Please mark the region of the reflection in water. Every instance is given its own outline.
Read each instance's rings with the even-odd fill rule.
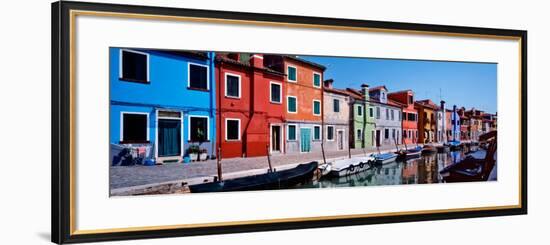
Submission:
[[[459,151],[444,153],[438,153],[429,155],[425,155],[419,158],[409,160],[402,162],[394,162],[380,166],[352,175],[338,178],[324,179],[319,181],[315,181],[300,187],[321,188],[339,187],[362,186],[392,185],[405,184],[415,184],[438,183],[442,182],[442,178],[439,174],[439,171],[449,165],[461,161],[465,156],[464,152]]]

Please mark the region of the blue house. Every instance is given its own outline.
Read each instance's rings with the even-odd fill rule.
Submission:
[[[457,111],[457,108],[455,104],[451,113],[451,125],[449,125],[450,135],[449,134],[450,138],[449,137],[448,141],[460,141],[460,117]]]
[[[121,48],[110,48],[109,52],[110,66],[110,144],[137,147],[147,146],[151,157],[158,163],[173,161],[180,161],[187,153],[187,149],[192,145],[197,145],[210,156],[215,156],[216,122],[214,60],[215,54],[211,52],[200,52]]]

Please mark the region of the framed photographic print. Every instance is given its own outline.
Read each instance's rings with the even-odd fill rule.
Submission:
[[[149,238],[371,224],[523,214],[527,214],[527,31],[235,12],[63,1],[52,3],[52,242],[62,243]]]

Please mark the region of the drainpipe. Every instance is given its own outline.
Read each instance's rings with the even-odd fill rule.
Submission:
[[[209,63],[210,68],[210,72],[209,76],[214,79],[210,79],[210,111],[210,118],[214,118],[215,116],[215,105],[216,101],[215,97],[216,85],[214,81],[213,83],[215,76],[215,52],[208,52],[208,57],[210,64]],[[210,125],[207,126],[209,127],[209,131],[212,131],[211,135],[211,139],[212,141],[210,145],[210,151],[212,155],[218,155],[216,151],[215,152],[216,146],[216,139],[217,131],[216,133],[217,128]],[[214,121],[216,120],[212,120],[210,121]],[[210,129],[215,129],[213,130]]]
[[[218,103],[217,111],[218,113],[219,131],[217,134],[219,147],[218,148],[219,156],[216,156],[221,159],[222,153],[222,141],[223,143],[222,134],[223,128],[222,117],[221,98],[221,92],[220,90],[222,82],[221,77],[222,79],[222,73],[223,63],[224,62],[220,61],[218,71],[218,78],[217,80],[220,85],[217,89],[218,98],[217,105]]]

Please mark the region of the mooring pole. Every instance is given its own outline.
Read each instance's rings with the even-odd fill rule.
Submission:
[[[348,157],[351,158],[351,149],[348,144]]]
[[[218,147],[217,158],[217,167],[218,181],[222,182],[220,181],[224,180],[222,179],[222,175],[221,158],[221,147]]]
[[[269,172],[273,172],[272,166],[271,163],[270,155],[269,144],[266,145],[267,156],[269,168]]]
[[[324,149],[324,144],[325,143],[321,142],[321,147],[323,159],[323,163],[326,164],[326,161]]]

